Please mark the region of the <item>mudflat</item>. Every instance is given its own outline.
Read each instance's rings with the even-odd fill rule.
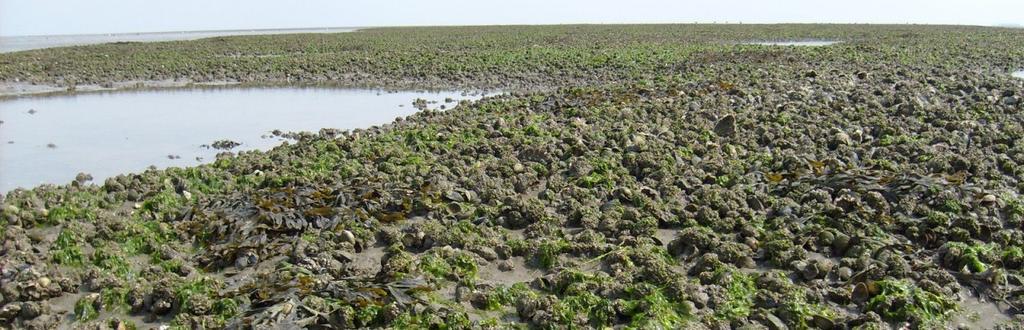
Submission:
[[[446,111],[424,110],[379,127],[295,134],[295,142],[272,149],[225,156],[210,164],[119,175],[92,184],[88,180],[16,190],[4,195],[0,212],[4,242],[0,255],[0,322],[15,328],[170,326],[180,328],[268,327],[630,328],[1020,328],[1024,303],[1024,144],[1024,81],[1010,74],[1024,67],[1024,30],[953,26],[798,25],[572,25],[369,29],[345,34],[246,36],[156,43],[95,45],[0,54],[0,81],[64,87],[148,80],[233,81],[256,84],[325,83],[365,86],[497,89],[505,91]],[[762,41],[833,40],[836,44],[808,47],[749,44]]]

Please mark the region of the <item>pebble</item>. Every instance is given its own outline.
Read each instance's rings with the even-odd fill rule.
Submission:
[[[515,267],[514,263],[510,260],[504,260],[497,263],[497,266],[500,271],[507,272],[512,271],[516,268]]]
[[[714,132],[718,135],[722,137],[731,137],[735,135],[736,129],[735,116],[731,115],[726,115],[717,122],[714,128]]]
[[[837,272],[837,274],[841,280],[849,280],[852,276],[852,269],[848,267],[840,267]]]
[[[347,230],[343,230],[340,235],[342,242],[356,243],[356,240],[354,235],[351,231]]]
[[[6,322],[14,319],[21,311],[21,304],[13,303],[9,303],[0,308],[0,321]]]
[[[474,247],[471,251],[488,261],[492,261],[498,258],[498,254],[492,248],[484,246]]]

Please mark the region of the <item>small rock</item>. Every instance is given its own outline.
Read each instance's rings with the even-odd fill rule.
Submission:
[[[841,253],[846,251],[846,249],[849,245],[851,238],[847,235],[843,233],[836,233],[835,238],[832,244],[833,247],[836,251]]]
[[[94,180],[93,179],[93,177],[89,174],[82,172],[81,172],[76,175],[75,181],[80,182],[78,183],[83,183]]]
[[[998,200],[997,197],[991,194],[986,194],[981,198],[980,203],[983,205],[991,205],[995,204]]]
[[[240,143],[229,140],[220,140],[213,142],[211,146],[215,149],[222,150],[230,150],[242,144]],[[274,135],[280,135],[278,130],[274,130]]]
[[[832,329],[836,328],[834,321],[822,316],[816,315],[812,315],[812,319],[814,323],[818,329]]]
[[[735,116],[731,115],[727,115],[719,120],[716,124],[714,128],[714,132],[718,135],[724,137],[731,137],[735,135],[736,129]]]
[[[478,246],[480,247],[475,247],[470,250],[488,261],[492,261],[498,258],[498,254],[492,248],[484,246]]]
[[[772,330],[788,330],[788,328],[783,321],[772,313],[766,313],[765,318],[768,328]]]
[[[846,133],[841,131],[839,131],[834,135],[833,139],[834,143],[838,146],[839,145],[845,146],[852,145],[852,140],[850,136]]]
[[[513,166],[513,171],[517,173],[521,173],[525,171],[525,168],[523,164],[519,163],[515,163]]]
[[[46,240],[46,235],[44,232],[40,231],[31,231],[25,234],[33,243],[38,243],[43,241]]]
[[[837,272],[837,274],[841,280],[845,281],[850,279],[852,276],[852,269],[848,267],[840,267]]]
[[[22,319],[29,320],[33,319],[43,314],[45,310],[48,305],[44,305],[38,302],[32,302],[27,302],[21,303],[20,309],[21,307],[20,315]]]
[[[462,202],[466,200],[462,196],[459,192],[452,190],[449,191],[444,194],[446,198],[452,201],[458,202]]]
[[[47,148],[53,149],[57,148],[57,145],[53,143],[48,143],[47,146]]]
[[[0,321],[5,323],[9,322],[19,315],[21,311],[21,305],[16,303],[11,303],[0,307]]]
[[[258,256],[253,252],[247,250],[238,257],[237,257],[235,262],[235,266],[240,269],[249,267],[255,265],[258,261]]]
[[[34,109],[31,109],[26,112],[29,114],[34,114],[38,112],[38,111]]]
[[[166,314],[171,311],[172,303],[165,299],[159,299],[153,303],[150,309],[154,314],[158,315],[162,315]]]
[[[515,267],[514,263],[510,260],[503,260],[505,261],[498,262],[497,266],[499,270],[503,271],[504,272],[512,271],[516,268]]]
[[[342,242],[356,243],[356,240],[354,235],[351,231],[347,230],[343,230],[340,235]]]
[[[135,329],[135,327],[134,323],[127,323],[126,321],[118,320],[111,320],[112,325],[113,323],[112,329],[117,330],[122,330]]]

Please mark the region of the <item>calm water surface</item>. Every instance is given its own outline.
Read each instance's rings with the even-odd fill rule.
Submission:
[[[1018,78],[1024,79],[1024,70],[1020,70],[1020,71],[1015,72],[1011,75]]]
[[[260,149],[266,150],[280,144],[284,139],[272,136],[271,131],[316,131],[325,127],[345,129],[363,128],[391,122],[397,117],[410,115],[417,111],[411,103],[418,98],[439,102],[427,106],[438,109],[449,97],[454,101],[445,105],[451,109],[459,99],[474,99],[478,96],[464,96],[459,92],[401,92],[393,93],[371,90],[312,88],[214,88],[131,91],[19,98],[0,101],[0,191],[5,192],[21,186],[27,188],[45,183],[66,184],[80,172],[90,173],[98,184],[108,177],[123,173],[144,171],[147,167],[189,166],[213,161],[219,151],[201,146],[218,140],[229,139],[243,144],[231,151]],[[181,157],[172,160],[168,155]]]
[[[55,47],[122,42],[148,42],[182,40],[190,40],[221,36],[252,35],[282,34],[293,33],[334,33],[354,31],[358,28],[312,28],[308,29],[280,29],[246,30],[200,31],[167,32],[147,33],[131,33],[109,34],[37,36],[20,36],[0,37],[0,53]]]

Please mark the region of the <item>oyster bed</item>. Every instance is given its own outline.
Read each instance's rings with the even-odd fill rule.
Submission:
[[[214,164],[121,175],[94,186],[85,181],[12,192],[3,197],[0,263],[0,322],[14,328],[85,327],[269,328],[278,327],[502,328],[506,327],[767,328],[1020,328],[1024,306],[1024,145],[1024,81],[1005,74],[1024,66],[1024,31],[974,27],[786,26],[598,26],[378,29],[340,35],[329,58],[396,47],[383,58],[367,58],[366,75],[352,75],[352,84],[476,85],[524,90],[483,99],[446,112],[428,110],[377,128],[297,134],[297,141],[268,151],[222,155]],[[145,60],[117,71],[103,70],[104,57],[77,57],[127,46],[108,45],[0,54],[0,78],[51,83],[73,76],[92,82],[146,78]],[[170,54],[192,45],[196,52],[231,53],[250,43],[296,53],[294,76],[313,77],[350,68],[327,64],[298,45],[311,36],[297,35],[132,45],[139,53]],[[810,48],[725,44],[727,40],[843,39],[843,44]],[[148,79],[179,75],[202,79],[204,72],[172,67]],[[213,80],[249,69],[235,56],[235,69],[204,71]],[[415,48],[434,49],[411,61]]]

